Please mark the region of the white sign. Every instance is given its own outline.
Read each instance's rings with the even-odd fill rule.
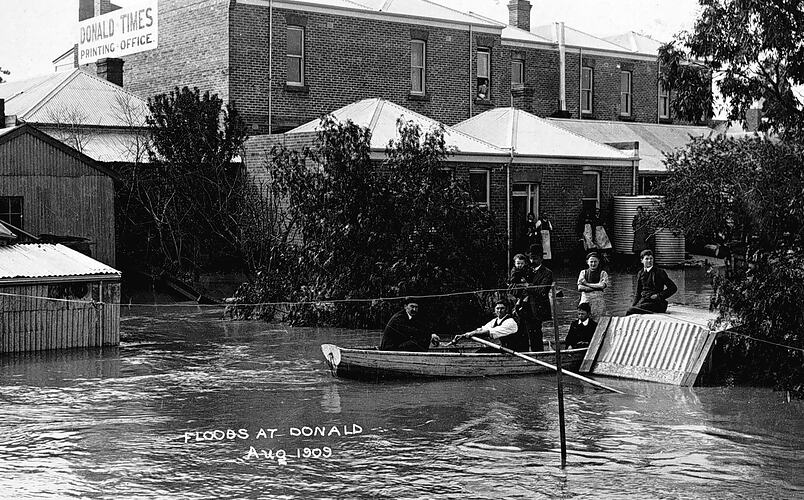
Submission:
[[[106,14],[84,20],[79,23],[78,50],[78,59],[79,65],[90,63],[103,58],[116,58],[157,48],[158,42],[158,0],[147,0],[134,6],[123,8]]]

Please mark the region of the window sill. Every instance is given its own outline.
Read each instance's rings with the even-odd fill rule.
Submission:
[[[589,113],[583,112],[580,117],[581,119],[592,120],[596,120],[597,118],[593,113]]]
[[[476,97],[474,101],[475,104],[492,107],[494,106],[493,102],[489,99],[485,99],[477,97]]]
[[[309,92],[309,87],[306,85],[300,85],[288,84],[286,83],[284,89],[285,87],[285,91],[295,93],[301,93],[308,94]]]
[[[629,122],[633,122],[635,121],[632,115],[622,115],[622,114],[618,116],[618,120],[621,121]]]
[[[673,119],[668,117],[660,117],[659,119],[659,123],[662,124],[673,124]]]
[[[415,94],[411,93],[407,95],[407,100],[409,101],[430,102],[432,97],[428,94]]]
[[[526,89],[524,85],[523,86],[511,87],[511,92],[514,97],[523,97],[525,94]]]

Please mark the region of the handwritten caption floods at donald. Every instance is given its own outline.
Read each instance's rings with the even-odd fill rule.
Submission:
[[[287,465],[289,461],[307,459],[328,459],[332,457],[334,452],[331,446],[305,446],[285,445],[286,438],[300,438],[306,441],[310,438],[325,438],[329,440],[333,439],[362,434],[363,430],[359,424],[349,424],[346,425],[312,426],[290,427],[285,429],[275,428],[260,428],[256,431],[242,428],[236,429],[217,429],[198,431],[189,431],[184,433],[184,444],[256,441],[261,441],[257,445],[251,444],[243,457],[246,460],[274,460],[280,465]]]

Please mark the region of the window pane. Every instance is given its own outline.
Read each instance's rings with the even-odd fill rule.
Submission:
[[[512,63],[512,86],[522,86],[523,82],[523,62],[519,60],[513,60]]]
[[[488,172],[470,172],[469,179],[470,189],[470,193],[474,201],[480,203],[487,203],[487,184]]]
[[[301,82],[301,59],[296,57],[287,57],[287,82]]]
[[[590,68],[583,68],[582,73],[582,88],[585,89],[591,89],[591,84],[592,72]]]
[[[593,173],[588,174],[583,174],[583,198],[597,198],[597,175]]]
[[[288,28],[288,54],[291,55],[302,56],[302,38],[303,31],[299,29],[295,28]]]
[[[621,91],[624,92],[630,92],[630,73],[628,72],[622,72],[621,75]]]
[[[477,54],[477,77],[488,78],[489,74],[489,55],[488,51],[483,50],[479,50]]]
[[[20,214],[22,211],[22,197],[9,197],[9,204],[10,212]]]
[[[411,68],[411,85],[412,91],[417,92],[422,92],[423,88],[422,81],[422,70],[417,68]]]
[[[424,59],[424,44],[420,42],[414,41],[411,45],[411,65],[415,67],[423,67]]]

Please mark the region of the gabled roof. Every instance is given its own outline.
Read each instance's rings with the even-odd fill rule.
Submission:
[[[631,52],[624,47],[575,29],[565,25],[565,43],[567,46],[580,47],[591,49],[621,52]],[[532,32],[557,44],[558,40],[556,30],[556,23],[553,23],[530,28]]]
[[[483,26],[496,29],[502,29],[504,24],[447,7],[428,0],[278,0],[283,3],[300,5],[300,10],[304,10],[304,5],[319,7],[325,7],[349,10],[360,10],[377,13],[385,13],[402,17],[425,19],[463,25]]]
[[[713,129],[703,126],[671,125],[643,123],[588,120],[558,119],[550,118],[549,121],[562,128],[596,141],[609,143],[618,142],[639,142],[640,172],[659,173],[665,173],[667,169],[663,162],[665,153],[686,146],[692,136],[707,136],[714,133]]]
[[[607,160],[628,162],[637,159],[615,148],[614,148],[566,130],[547,120],[515,108],[508,107],[491,109],[456,125],[454,128],[476,137],[480,137],[498,147],[508,149],[512,147],[517,158],[523,156]]]
[[[114,171],[102,165],[92,158],[70,146],[29,124],[24,124],[18,126],[0,129],[0,145],[10,141],[24,134],[29,134],[63,152],[68,155],[73,157],[85,164],[107,175],[116,181],[120,181],[120,176]]]
[[[5,99],[6,115],[16,115],[20,120],[30,123],[76,123],[87,126],[127,127],[136,126],[144,126],[148,108],[146,101],[114,84],[80,69],[56,73],[20,81],[0,84],[0,98]],[[124,111],[130,111],[131,118],[123,117]]]
[[[657,55],[659,49],[663,44],[663,42],[658,41],[648,36],[637,33],[632,30],[622,34],[604,37],[604,40],[622,46],[628,50],[634,52],[649,55]]]
[[[23,280],[28,281],[52,281],[56,278],[80,277],[108,279],[119,279],[121,275],[119,271],[63,245],[34,243],[35,244],[14,244],[0,247],[0,280],[5,281]]]
[[[381,98],[371,98],[355,102],[330,113],[336,120],[342,122],[351,121],[356,124],[370,129],[372,135],[371,140],[371,150],[384,152],[390,140],[398,138],[397,119],[415,122],[424,132],[443,126],[444,130],[444,137],[447,148],[454,148],[456,154],[496,156],[505,157],[508,153],[488,143],[450,127],[446,126],[435,120],[419,114],[399,105]],[[312,132],[317,131],[321,120],[316,119],[291,130],[285,134]]]

